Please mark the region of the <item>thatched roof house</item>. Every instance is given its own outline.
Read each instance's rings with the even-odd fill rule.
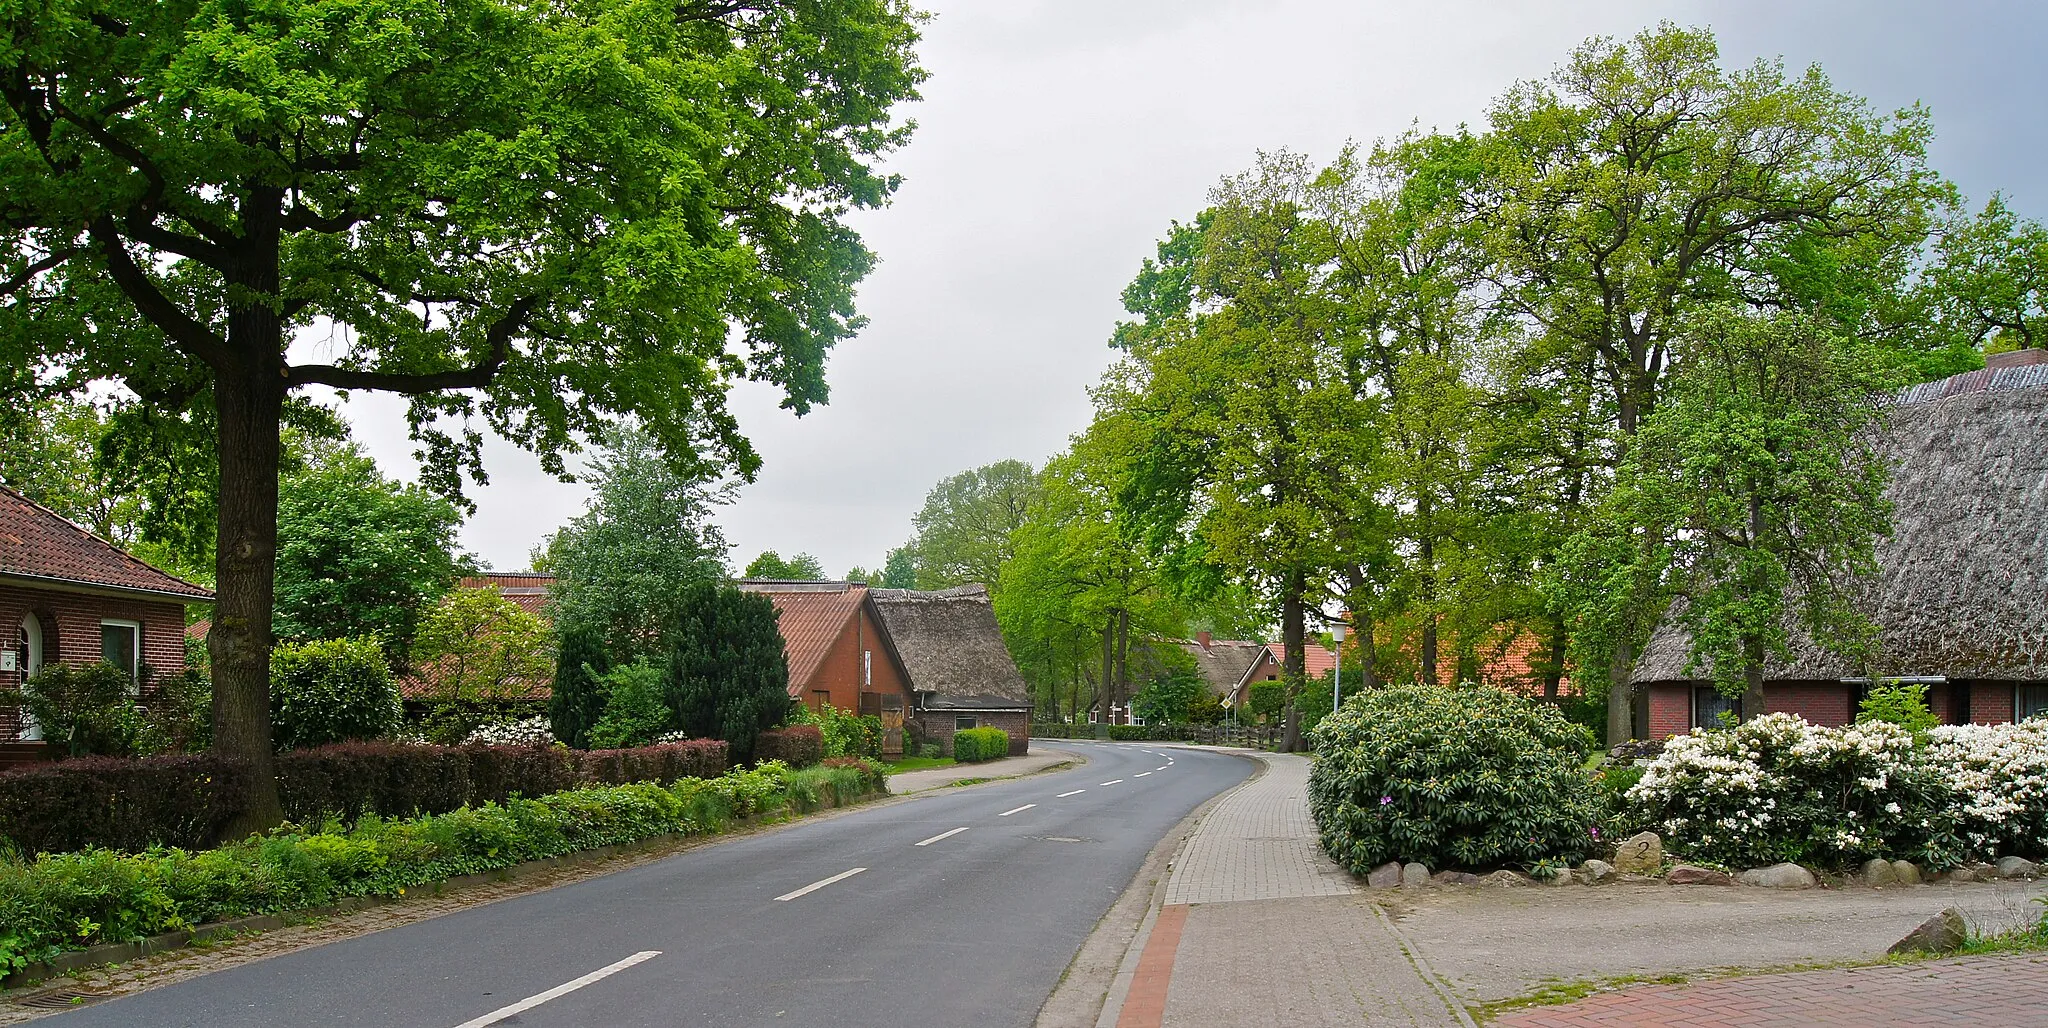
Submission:
[[[939,591],[874,589],[869,592],[881,623],[899,655],[916,699],[916,714],[927,737],[949,749],[952,731],[991,725],[1010,733],[1012,754],[1025,753],[1029,738],[1030,690],[1004,644],[986,588],[976,583]]]
[[[1896,398],[1879,449],[1893,465],[1887,496],[1894,503],[1893,534],[1877,546],[1878,569],[1858,604],[1880,629],[1880,651],[1871,667],[1855,667],[1800,635],[1793,639],[1789,659],[1768,662],[1766,696],[1771,711],[1790,710],[1818,723],[1840,724],[1851,720],[1869,677],[1924,680],[1935,712],[1951,723],[2013,720],[2048,710],[2048,517],[2048,354],[2026,351],[1995,357],[1989,368],[1910,388]],[[1688,671],[1690,638],[1668,615],[1634,667],[1640,736],[1664,737],[1710,721],[1719,701],[1704,687],[1705,671]]]

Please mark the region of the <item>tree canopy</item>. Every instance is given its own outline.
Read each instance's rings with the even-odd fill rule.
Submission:
[[[798,553],[786,561],[774,551],[765,551],[748,564],[742,577],[799,581],[821,581],[828,577],[820,561],[809,553]]]

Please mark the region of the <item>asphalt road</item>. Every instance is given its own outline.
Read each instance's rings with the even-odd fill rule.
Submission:
[[[447,1028],[505,1026],[832,1026],[836,1028],[1028,1025],[1097,920],[1132,880],[1151,846],[1201,802],[1249,776],[1249,761],[1221,753],[1058,741],[1090,758],[1069,771],[937,794],[686,852],[642,867],[242,966],[58,1015],[42,1023],[71,1028],[98,1026],[390,1025]]]

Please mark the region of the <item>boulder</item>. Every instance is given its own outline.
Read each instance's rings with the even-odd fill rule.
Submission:
[[[1982,880],[1978,872],[1970,866],[1959,866],[1945,873],[1943,880],[1953,883],[1972,883]]]
[[[1872,858],[1862,865],[1861,876],[1865,884],[1872,887],[1881,887],[1898,884],[1897,871],[1891,862],[1880,858]]]
[[[1667,874],[1665,879],[1669,884],[1680,885],[1727,885],[1732,883],[1732,878],[1724,872],[1690,865],[1678,865]]]
[[[1618,873],[1655,875],[1661,868],[1663,857],[1660,836],[1651,832],[1642,832],[1622,842],[1618,847],[1613,866]]]
[[[1615,867],[1607,862],[1596,859],[1588,859],[1579,867],[1578,878],[1590,884],[1596,884],[1611,879],[1616,873]]]
[[[1917,885],[1922,883],[1923,877],[1921,872],[1917,865],[1905,860],[1894,860],[1892,864],[1896,878],[1899,884],[1906,885]]]
[[[1416,862],[1410,862],[1402,866],[1400,884],[1404,887],[1420,887],[1426,885],[1430,882],[1430,872],[1426,865]]]
[[[1509,887],[1527,886],[1531,881],[1526,877],[1516,872],[1503,869],[1491,873],[1480,879],[1480,884],[1492,886]]]
[[[2038,876],[2040,872],[2039,866],[2033,862],[2017,856],[2006,856],[1996,862],[1996,871],[1999,876],[2005,878],[2032,878]]]
[[[1575,879],[1573,871],[1568,868],[1559,868],[1553,876],[1548,879],[1544,880],[1544,884],[1555,886],[1569,885],[1574,883]]]
[[[1815,887],[1819,882],[1814,874],[1798,864],[1789,862],[1743,871],[1735,877],[1740,884],[1757,887],[1784,889],[1803,889]]]
[[[1967,926],[1959,911],[1952,907],[1942,911],[1919,926],[1890,948],[1889,953],[1923,952],[1940,954],[1952,952],[1967,942]]]
[[[1368,876],[1368,885],[1373,888],[1391,888],[1398,887],[1402,881],[1402,865],[1397,862],[1389,862],[1372,869]]]
[[[1457,871],[1443,871],[1433,875],[1432,880],[1438,884],[1453,885],[1470,885],[1482,883],[1481,876],[1467,872]]]

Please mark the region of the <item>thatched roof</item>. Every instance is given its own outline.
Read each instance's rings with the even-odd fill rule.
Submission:
[[[1857,603],[1879,628],[1881,653],[1872,668],[1854,667],[1795,634],[1789,661],[1772,660],[1765,674],[1773,680],[1829,680],[1855,676],[1945,676],[1949,678],[2048,681],[2048,364],[1973,372],[1906,390],[1891,407],[1879,449],[1893,464],[1887,495],[1894,504],[1893,534],[1877,545],[1878,571]],[[1690,641],[1669,615],[1638,660],[1631,679],[1637,683],[1707,678],[1705,669],[1686,673]]]
[[[936,694],[924,705],[965,709],[1029,708],[1031,692],[1006,649],[986,589],[977,583],[939,591],[872,589],[869,595],[910,679],[911,689]]]
[[[1220,698],[1229,694],[1244,677],[1263,651],[1263,644],[1249,641],[1211,640],[1205,643],[1199,640],[1174,643],[1193,657],[1197,671],[1212,695]]]

